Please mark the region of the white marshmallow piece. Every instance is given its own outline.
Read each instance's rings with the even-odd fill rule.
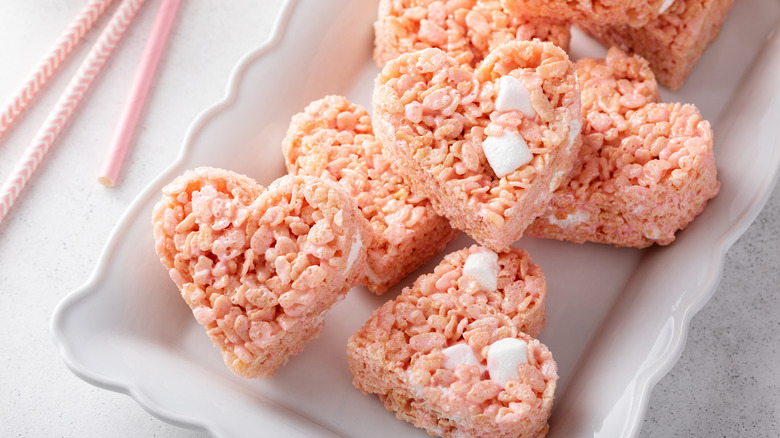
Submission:
[[[362,241],[360,233],[356,233],[348,255],[347,266],[348,271],[352,267],[358,256],[362,247]]]
[[[562,219],[558,219],[556,215],[552,214],[547,217],[548,222],[561,228],[565,230],[569,228],[574,227],[583,223],[587,221],[587,215],[579,210],[573,213],[569,213],[566,217]]]
[[[573,145],[575,140],[580,133],[582,128],[582,123],[578,119],[574,118],[570,121],[568,139],[570,148]]]
[[[463,267],[463,274],[472,276],[477,279],[481,289],[487,291],[493,291],[497,289],[497,280],[499,268],[498,263],[498,255],[489,249],[483,248],[482,250],[468,256]]]
[[[534,118],[537,113],[532,104],[529,91],[523,83],[518,79],[512,76],[502,76],[499,80],[499,87],[495,105],[496,111],[519,111],[529,118]]]
[[[549,188],[549,192],[553,192],[559,188],[561,183],[562,183],[564,174],[565,174],[564,171],[559,171],[555,173],[553,178],[550,183]]]
[[[671,7],[675,0],[665,0],[662,4],[660,8],[658,13],[659,15],[664,13]]]
[[[448,370],[455,371],[457,366],[463,364],[475,366],[479,366],[480,362],[469,345],[465,343],[458,343],[442,350],[444,358],[442,366]]]
[[[487,368],[490,379],[501,387],[505,387],[508,380],[519,380],[519,376],[518,367],[523,364],[528,364],[527,351],[528,345],[525,341],[514,338],[505,338],[495,342],[490,345],[487,355]]]
[[[482,142],[482,147],[489,164],[497,176],[501,178],[513,172],[520,167],[531,162],[533,155],[530,151],[525,141],[520,135],[505,131],[501,137],[488,137]]]

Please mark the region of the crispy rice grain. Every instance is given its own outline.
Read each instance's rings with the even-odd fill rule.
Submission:
[[[308,105],[305,111],[294,116],[282,145],[288,170],[292,174],[311,175],[336,181],[351,195],[374,231],[373,244],[369,247],[365,282],[374,293],[381,294],[442,250],[458,233],[445,218],[436,214],[427,199],[413,193],[401,177],[391,170],[390,163],[381,153],[381,146],[374,136],[370,116],[363,107],[351,103],[342,96],[327,96]]]

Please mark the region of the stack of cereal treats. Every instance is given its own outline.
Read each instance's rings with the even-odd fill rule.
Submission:
[[[670,244],[719,191],[711,127],[693,104],[661,103],[656,76],[671,87],[679,86],[706,42],[713,39],[731,2],[675,0],[588,2],[526,0],[380,0],[374,57],[382,69],[375,82],[370,111],[338,95],[324,96],[293,116],[282,146],[288,173],[265,189],[247,177],[222,169],[201,168],[188,171],[166,187],[153,215],[156,250],[183,298],[235,374],[246,377],[270,377],[322,330],[324,315],[356,284],[380,296],[441,252],[462,231],[476,244],[446,255],[438,266],[378,308],[348,342],[347,353],[355,387],[367,394],[376,394],[388,410],[432,434],[448,437],[537,437],[546,435],[558,375],[552,353],[537,339],[545,323],[545,275],[527,252],[512,245],[523,235],[639,248]],[[617,34],[634,55],[612,46],[604,59],[587,58],[573,62],[567,53],[572,21],[605,41]],[[652,58],[673,37],[677,51]],[[685,18],[694,11],[703,11],[696,21]],[[638,54],[648,49],[649,62]]]

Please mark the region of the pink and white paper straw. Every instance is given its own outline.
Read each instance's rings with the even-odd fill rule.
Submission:
[[[102,33],[51,112],[9,177],[0,189],[0,223],[4,220],[21,192],[51,147],[97,75],[128,27],[144,0],[123,0],[121,4]]]
[[[86,33],[106,10],[113,0],[90,0],[57,39],[54,45],[27,78],[23,84],[4,106],[0,116],[0,138],[4,135],[16,119],[80,42]]]
[[[126,104],[121,115],[108,155],[104,163],[98,181],[105,186],[110,187],[114,185],[119,174],[141,113],[158,65],[163,52],[181,0],[162,0],[134,77]]]

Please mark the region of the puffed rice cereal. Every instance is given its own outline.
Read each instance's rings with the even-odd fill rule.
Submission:
[[[708,200],[719,192],[713,148],[713,134],[710,126],[693,104],[659,103],[657,85],[646,61],[638,56],[630,56],[613,47],[604,60],[588,58],[578,61],[576,66],[582,89],[582,100],[584,119],[582,148],[570,182],[562,186],[554,193],[546,211],[526,231],[530,235],[580,242],[586,241],[643,248],[653,244],[666,245],[674,241],[676,232],[684,228],[702,211]]]
[[[401,54],[433,47],[443,49],[460,62],[475,66],[494,48],[512,40],[530,40],[535,38],[552,42],[568,52],[570,37],[570,23],[552,18],[528,18],[518,14],[509,14],[499,0],[380,0],[375,28],[375,43],[374,58],[380,67]]]
[[[607,46],[617,46],[629,52],[638,54],[648,60],[660,83],[674,90],[679,89],[708,45],[716,39],[729,11],[734,4],[734,0],[674,0],[666,12],[639,28],[623,25],[610,25],[592,22],[584,22],[578,23],[580,27]]]
[[[327,96],[308,105],[304,111],[293,117],[282,146],[288,171],[292,174],[306,174],[337,181],[357,203],[358,207],[371,225],[374,233],[373,244],[368,250],[365,282],[375,294],[381,294],[443,250],[446,245],[457,236],[458,230],[452,228],[446,218],[436,214],[427,199],[413,193],[398,175],[391,170],[389,161],[382,155],[380,145],[374,136],[370,116],[365,109],[340,96]]]
[[[221,350],[225,363],[236,374],[243,377],[269,377],[306,343],[321,332],[325,312],[341,299],[363,274],[366,254],[363,243],[369,234],[368,225],[351,199],[334,183],[309,176],[286,176],[275,181],[266,189],[247,177],[226,170],[202,167],[184,173],[163,189],[163,197],[154,209],[153,220],[156,251],[197,321],[204,326],[214,345]]]
[[[524,250],[513,248],[510,252],[497,254],[485,248],[475,245],[446,256],[431,274],[423,275],[397,297],[378,308],[367,322],[348,341],[347,352],[354,385],[366,394],[376,394],[397,417],[441,437],[540,437],[546,433],[557,380],[557,366],[548,349],[535,338],[543,326],[546,289],[543,273]]]
[[[496,251],[506,250],[545,207],[552,192],[561,184],[572,168],[580,146],[580,131],[582,120],[579,89],[573,65],[564,51],[552,43],[535,40],[511,42],[498,47],[474,71],[440,49],[432,48],[402,55],[387,64],[378,77],[373,95],[374,113],[374,131],[393,167],[411,186],[413,191],[429,198],[436,211],[449,219],[453,226],[466,232],[479,243]]]

